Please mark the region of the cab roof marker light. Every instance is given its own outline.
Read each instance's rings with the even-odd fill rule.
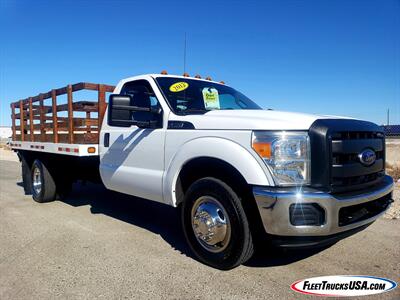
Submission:
[[[186,71],[183,75],[183,77],[190,77],[190,76]]]
[[[168,72],[166,70],[162,70],[160,74],[164,75],[168,75]]]
[[[195,78],[200,79],[201,79],[201,77],[198,73],[196,76],[195,74]]]
[[[205,79],[209,81],[212,81],[212,78],[209,76],[208,75]]]
[[[225,84],[225,82],[223,81],[221,81],[218,83]]]

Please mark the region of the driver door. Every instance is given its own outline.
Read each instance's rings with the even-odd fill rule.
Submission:
[[[164,169],[164,145],[166,130],[163,126],[163,111],[160,115],[149,112],[136,111],[132,113],[132,119],[136,121],[157,121],[157,128],[141,128],[135,125],[128,127],[112,126],[108,125],[102,127],[100,142],[100,171],[103,182],[108,189],[160,202],[163,202],[162,191],[162,180]],[[125,83],[121,90],[120,94],[132,96],[132,106],[145,107],[162,108],[150,84],[147,80],[141,79]]]

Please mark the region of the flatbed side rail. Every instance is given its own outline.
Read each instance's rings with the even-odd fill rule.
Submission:
[[[113,92],[115,86],[104,84],[100,84],[81,82],[82,83],[73,84],[31,97],[11,103],[12,133],[12,140],[24,142],[60,143],[71,144],[96,144],[99,140],[99,133],[106,108],[106,94]],[[88,100],[74,101],[75,92],[83,90],[97,91],[97,100]],[[61,104],[57,104],[57,96],[66,95],[66,103]],[[45,105],[44,103],[47,99],[51,99],[51,105]],[[84,116],[73,116],[79,114]]]

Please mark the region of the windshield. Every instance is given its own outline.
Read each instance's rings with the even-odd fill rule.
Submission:
[[[263,109],[256,104],[244,95],[232,88],[224,85],[206,81],[182,78],[166,77],[157,77],[156,81],[160,87],[173,111],[179,114],[186,114],[205,113],[212,110],[231,110],[254,109]]]

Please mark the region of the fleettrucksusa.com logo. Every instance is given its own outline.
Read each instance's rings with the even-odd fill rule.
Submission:
[[[291,286],[291,289],[297,292],[304,294],[317,296],[334,297],[361,296],[377,294],[389,291],[395,289],[397,286],[396,282],[388,279],[370,276],[356,275],[338,275],[336,276],[326,276],[310,278],[294,282]]]

